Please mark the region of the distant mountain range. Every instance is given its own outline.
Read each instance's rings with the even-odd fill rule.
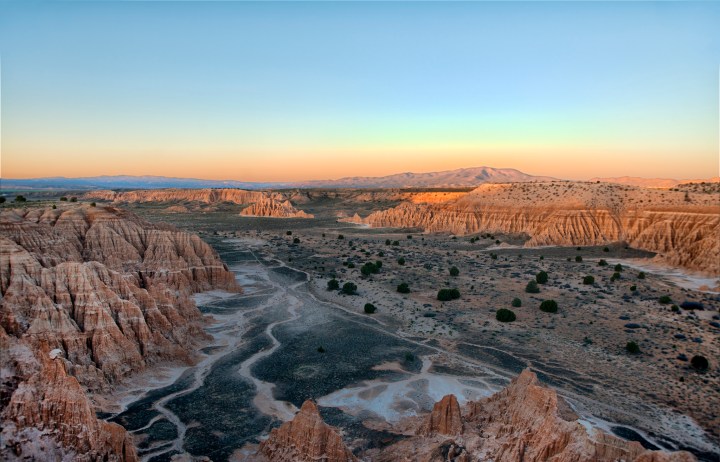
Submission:
[[[485,183],[527,182],[552,180],[555,178],[529,175],[514,169],[502,169],[487,167],[477,167],[427,173],[403,173],[380,177],[350,177],[333,180],[318,180],[294,182],[248,182],[233,180],[208,180],[189,178],[178,178],[158,176],[104,176],[77,178],[56,177],[29,179],[0,179],[0,189],[8,190],[23,189],[54,189],[77,190],[112,189],[208,188],[230,188],[253,189],[280,188],[423,188],[446,187],[472,187]]]

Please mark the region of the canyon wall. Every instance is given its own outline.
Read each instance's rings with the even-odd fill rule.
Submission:
[[[158,190],[139,190],[120,192],[101,190],[86,193],[83,198],[87,200],[101,200],[116,203],[147,203],[151,202],[160,203],[194,203],[206,205],[215,205],[225,203],[243,205],[248,205],[240,213],[244,216],[254,216],[284,218],[313,218],[312,215],[296,209],[283,194],[275,192],[251,191],[236,189],[160,189]]]
[[[97,420],[87,392],[108,392],[121,380],[161,360],[190,360],[191,354],[205,337],[201,315],[191,298],[192,293],[211,289],[240,290],[233,276],[213,249],[197,237],[168,226],[150,224],[129,213],[110,207],[67,206],[56,209],[10,209],[0,213],[0,339],[2,349],[2,386],[0,390],[0,416],[3,422],[1,456],[7,460],[24,458],[88,460],[136,460],[136,455],[128,435],[121,426]]]
[[[683,267],[711,275],[720,275],[720,195],[654,190],[620,185],[597,183],[552,182],[496,185],[484,185],[458,198],[439,203],[417,203],[405,202],[393,208],[374,212],[365,218],[356,216],[345,220],[380,227],[419,227],[429,232],[449,232],[460,235],[479,233],[507,233],[528,235],[526,246],[560,245],[571,246],[601,245],[612,242],[623,241],[634,247],[658,253],[660,258],[672,265]]]

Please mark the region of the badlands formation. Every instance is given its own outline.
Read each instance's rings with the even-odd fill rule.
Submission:
[[[357,215],[347,220],[377,227],[421,228],[427,232],[448,232],[459,235],[478,233],[501,233],[527,235],[526,247],[549,246],[590,246],[622,241],[632,247],[658,253],[660,259],[673,266],[678,266],[715,276],[720,275],[720,194],[693,193],[671,190],[657,190],[603,183],[548,182],[550,183],[494,184],[483,185],[456,199],[428,205],[406,202],[390,209],[374,212],[364,218]]]
[[[153,225],[129,213],[110,207],[68,206],[55,209],[11,209],[0,212],[0,345],[2,351],[2,381],[0,414],[2,421],[0,456],[3,460],[92,460],[135,461],[137,457],[133,442],[122,426],[96,419],[92,393],[107,393],[126,378],[163,360],[190,361],[196,348],[205,337],[201,315],[190,297],[193,293],[212,289],[239,290],[234,278],[213,249],[197,237],[166,225]]]
[[[313,216],[302,211],[294,208],[292,204],[279,193],[241,190],[242,189],[201,189],[197,190],[183,189],[160,189],[158,190],[142,190],[122,192],[103,190],[89,192],[84,195],[84,199],[108,201],[118,204],[127,203],[172,203],[168,211],[175,212],[185,212],[190,211],[178,204],[190,203],[200,206],[199,210],[212,210],[223,203],[245,205],[240,214],[244,216],[272,217],[281,218],[313,218]]]

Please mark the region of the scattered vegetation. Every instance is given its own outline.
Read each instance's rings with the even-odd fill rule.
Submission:
[[[583,284],[587,285],[591,285],[595,283],[595,280],[593,276],[589,275],[588,275],[583,278]]]
[[[622,265],[618,263],[614,267],[614,271],[617,272],[622,272],[623,270],[623,269]]]
[[[352,295],[356,294],[357,289],[357,285],[351,282],[346,282],[343,286],[341,292],[348,295]]]
[[[640,348],[638,344],[634,341],[631,341],[627,342],[626,347],[625,346],[626,351],[632,354],[637,354],[640,352]]]
[[[449,269],[449,274],[454,277],[460,276],[459,275],[459,269],[456,267],[454,266]]]
[[[378,273],[382,264],[381,262],[374,263],[372,262],[366,262],[361,268],[361,273],[365,276],[369,276],[369,275]],[[378,263],[380,264],[378,267]]]
[[[598,266],[608,266],[608,262],[606,260],[602,259],[600,259],[598,263]]]
[[[548,282],[548,275],[545,271],[541,271],[536,274],[535,280],[536,278],[537,283],[542,284],[544,284]]]
[[[540,310],[544,312],[551,313],[556,313],[558,309],[558,306],[556,301],[552,300],[544,300],[540,305]]]
[[[402,283],[397,286],[397,292],[405,294],[410,293],[410,289],[408,284],[406,283]]]
[[[452,289],[441,289],[438,291],[437,298],[440,301],[448,301],[452,300],[459,299],[461,295],[457,287]]]
[[[399,265],[403,265],[405,264],[405,260],[404,257],[399,257],[401,258],[398,258],[397,262]]]
[[[336,279],[332,278],[334,279],[329,280],[327,284],[327,290],[330,291],[335,290],[339,290],[339,283]]]
[[[366,303],[364,306],[364,312],[367,314],[372,314],[376,312],[376,307],[371,303]]]
[[[14,200],[17,203],[25,202],[28,200],[22,195],[17,195]]]
[[[512,306],[515,307],[520,307],[522,306],[522,302],[521,299],[517,298],[514,298],[511,303]]]
[[[658,302],[661,304],[670,304],[672,301],[671,297],[667,295],[662,295],[664,296],[659,297]]]
[[[501,308],[496,311],[496,319],[501,322],[512,322],[516,320],[516,316],[514,312],[511,310],[505,308]]]
[[[534,280],[530,280],[526,286],[525,291],[528,293],[538,293],[541,291],[540,290],[536,281]]]

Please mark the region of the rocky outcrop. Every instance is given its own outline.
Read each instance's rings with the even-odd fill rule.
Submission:
[[[314,402],[308,399],[303,404],[300,410],[292,420],[271,431],[268,439],[260,444],[258,454],[267,461],[276,462],[354,462],[358,460],[344,444],[341,437],[336,430],[324,423]]]
[[[0,414],[3,424],[3,445],[0,449],[2,457],[21,457],[41,451],[45,454],[78,454],[72,460],[135,460],[135,453],[123,428],[97,420],[85,390],[106,392],[124,378],[160,360],[190,360],[190,354],[204,337],[201,314],[190,297],[193,292],[214,289],[239,290],[234,277],[213,249],[197,237],[168,226],[152,225],[131,214],[112,208],[72,206],[53,210],[32,209],[7,211],[0,214],[0,327],[4,354],[0,360],[3,376]]]
[[[432,411],[423,424],[417,431],[417,435],[434,435],[438,434],[445,435],[459,435],[462,431],[462,421],[460,407],[456,398],[454,395],[446,395],[439,402],[435,403]]]
[[[620,460],[639,462],[690,462],[696,459],[688,452],[666,452],[645,450],[639,443],[626,441],[595,429],[590,435],[565,402],[553,390],[541,386],[535,374],[526,369],[505,389],[481,401],[468,403],[463,412],[461,430],[454,435],[454,439],[447,439],[444,425],[433,425],[430,432],[427,421],[421,424],[419,435],[402,441],[380,451],[376,459],[382,461],[451,461],[492,460],[496,462],[539,462],[616,461]],[[434,409],[429,419],[433,422],[439,422],[434,415],[439,411],[441,415],[453,408],[451,399],[445,397]],[[459,410],[450,412],[454,416],[459,416]]]
[[[662,191],[611,184],[559,182],[497,185],[485,185],[455,200],[429,205],[406,202],[394,208],[375,212],[364,218],[354,217],[343,221],[358,222],[377,227],[420,227],[429,232],[449,232],[460,235],[483,232],[521,234],[528,235],[525,246],[559,245],[575,246],[599,245],[622,240],[634,247],[658,253],[663,260],[671,264],[713,275],[720,275],[720,194],[689,194],[679,191]]]
[[[89,200],[101,200],[116,203],[164,203],[171,204],[193,203],[207,205],[227,204],[248,205],[240,214],[244,216],[251,216],[285,218],[314,218],[312,215],[296,209],[283,194],[275,192],[251,191],[239,189],[161,189],[157,190],[139,190],[123,192],[100,190],[86,193],[83,198]],[[168,211],[177,212],[176,208]]]

